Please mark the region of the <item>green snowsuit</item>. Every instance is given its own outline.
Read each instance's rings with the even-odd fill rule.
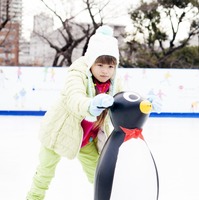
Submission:
[[[93,116],[89,112],[89,106],[92,99],[96,94],[92,79],[92,75],[86,61],[86,57],[81,57],[74,62],[68,69],[66,81],[65,85],[58,100],[46,113],[41,124],[40,139],[42,145],[40,153],[40,163],[37,169],[37,171],[33,179],[33,183],[27,197],[28,200],[44,200],[45,192],[48,188],[51,181],[54,176],[56,166],[62,156],[72,159],[78,157],[87,176],[90,182],[93,182],[97,163],[99,157],[99,153],[110,133],[109,127],[110,123],[109,116],[106,117],[104,124],[100,131],[102,132],[100,140],[94,141],[82,148],[81,147],[83,136],[83,130],[81,126],[81,121],[84,119],[95,120]],[[121,85],[115,76],[111,81],[111,86],[108,94],[113,95],[121,90]],[[100,143],[97,148],[96,143]]]

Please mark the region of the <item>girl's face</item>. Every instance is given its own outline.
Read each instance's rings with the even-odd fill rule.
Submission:
[[[109,80],[111,78],[112,78],[115,72],[116,66],[113,64],[106,64],[98,63],[94,63],[91,68],[91,72],[96,79],[101,82],[105,82]]]

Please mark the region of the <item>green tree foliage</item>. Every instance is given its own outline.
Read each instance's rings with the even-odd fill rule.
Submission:
[[[183,48],[173,53],[173,54],[169,59],[172,66],[172,67],[177,68],[199,68],[199,47],[197,46],[188,46]]]
[[[180,0],[158,0],[159,3],[166,8],[173,8],[175,6],[179,8],[184,8],[189,7],[187,6],[191,3],[192,5],[197,7],[198,5],[198,1],[196,0],[182,0],[184,1]]]
[[[127,57],[123,58],[123,65],[135,65],[140,67],[161,68],[181,67],[181,63],[183,56],[179,57],[171,56],[176,52],[180,52],[179,50],[184,48],[188,45],[190,40],[196,35],[199,34],[199,2],[196,0],[159,0],[157,1],[153,0],[152,2],[148,3],[141,1],[141,4],[137,8],[133,9],[129,12],[132,22],[133,27],[133,31],[126,35],[126,39],[128,40],[126,49],[124,50],[129,53],[127,53]],[[135,59],[133,64],[131,56],[133,53]],[[183,38],[179,38],[179,36],[183,31]],[[185,65],[186,59],[182,61]]]

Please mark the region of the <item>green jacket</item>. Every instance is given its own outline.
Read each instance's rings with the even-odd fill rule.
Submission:
[[[94,118],[89,112],[89,106],[92,98],[96,95],[94,85],[92,79],[92,75],[86,63],[86,57],[81,57],[72,64],[69,68],[67,74],[66,82],[64,87],[59,98],[56,102],[46,113],[42,120],[40,132],[39,137],[42,144],[46,147],[53,150],[60,155],[71,159],[75,158],[78,153],[80,149],[83,137],[83,130],[81,126],[81,121],[85,118]],[[109,94],[112,95],[122,90],[117,83],[114,78],[115,81],[111,80],[111,85]],[[109,117],[108,115],[102,128],[108,138],[110,132],[109,128],[110,122]]]

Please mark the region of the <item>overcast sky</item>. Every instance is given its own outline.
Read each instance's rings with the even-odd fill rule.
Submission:
[[[31,31],[32,31],[33,25],[33,16],[42,12],[43,11],[47,12],[47,10],[43,4],[40,0],[33,0],[35,1],[29,0],[23,0],[23,35],[27,38],[28,38]],[[118,15],[121,17],[117,18],[117,22],[126,25],[124,24],[128,23],[128,17],[123,15],[125,9],[131,5],[135,5],[139,3],[141,1],[139,0],[125,0],[125,2],[120,0],[110,0],[111,3],[114,8],[115,10],[116,8]],[[76,0],[76,6],[77,4],[79,8],[79,4],[83,1],[81,0]],[[75,0],[73,0],[73,6],[75,1]],[[55,25],[57,24],[55,20]],[[50,0],[46,1],[49,2],[49,1]],[[60,10],[61,12],[61,9]],[[111,13],[110,14],[111,16]],[[115,19],[115,16],[114,17]]]
[[[140,2],[140,0],[109,0],[108,9],[108,13],[107,11],[105,15],[107,19],[107,13],[109,17],[109,19],[108,23],[112,23],[126,25],[131,23],[131,21],[128,15],[127,8],[134,7],[136,7]],[[40,0],[22,0],[23,2],[23,35],[28,39],[33,27],[33,16],[42,12],[49,12],[49,11]],[[180,39],[185,39],[183,38],[187,36],[186,28],[187,28],[189,24],[184,23],[186,24],[181,25],[180,30],[178,33],[177,38]],[[82,9],[81,2],[82,4],[82,0],[67,0],[67,6],[69,1],[73,2],[71,4],[73,8],[72,10],[81,9]],[[66,13],[65,9],[64,11],[62,4],[60,8],[56,5],[57,9],[58,12],[59,10],[59,14],[62,13]],[[56,28],[60,26],[60,21],[58,21],[56,17],[54,21]],[[85,15],[81,15],[78,20],[83,21],[87,21]],[[49,3],[48,4],[53,1],[57,3],[58,2],[63,1],[65,0],[47,0],[45,1]],[[56,8],[55,7],[54,3],[52,6],[52,8]],[[146,2],[151,0],[145,0]],[[103,3],[104,5],[104,1],[102,1]],[[68,5],[67,8],[69,7]]]

